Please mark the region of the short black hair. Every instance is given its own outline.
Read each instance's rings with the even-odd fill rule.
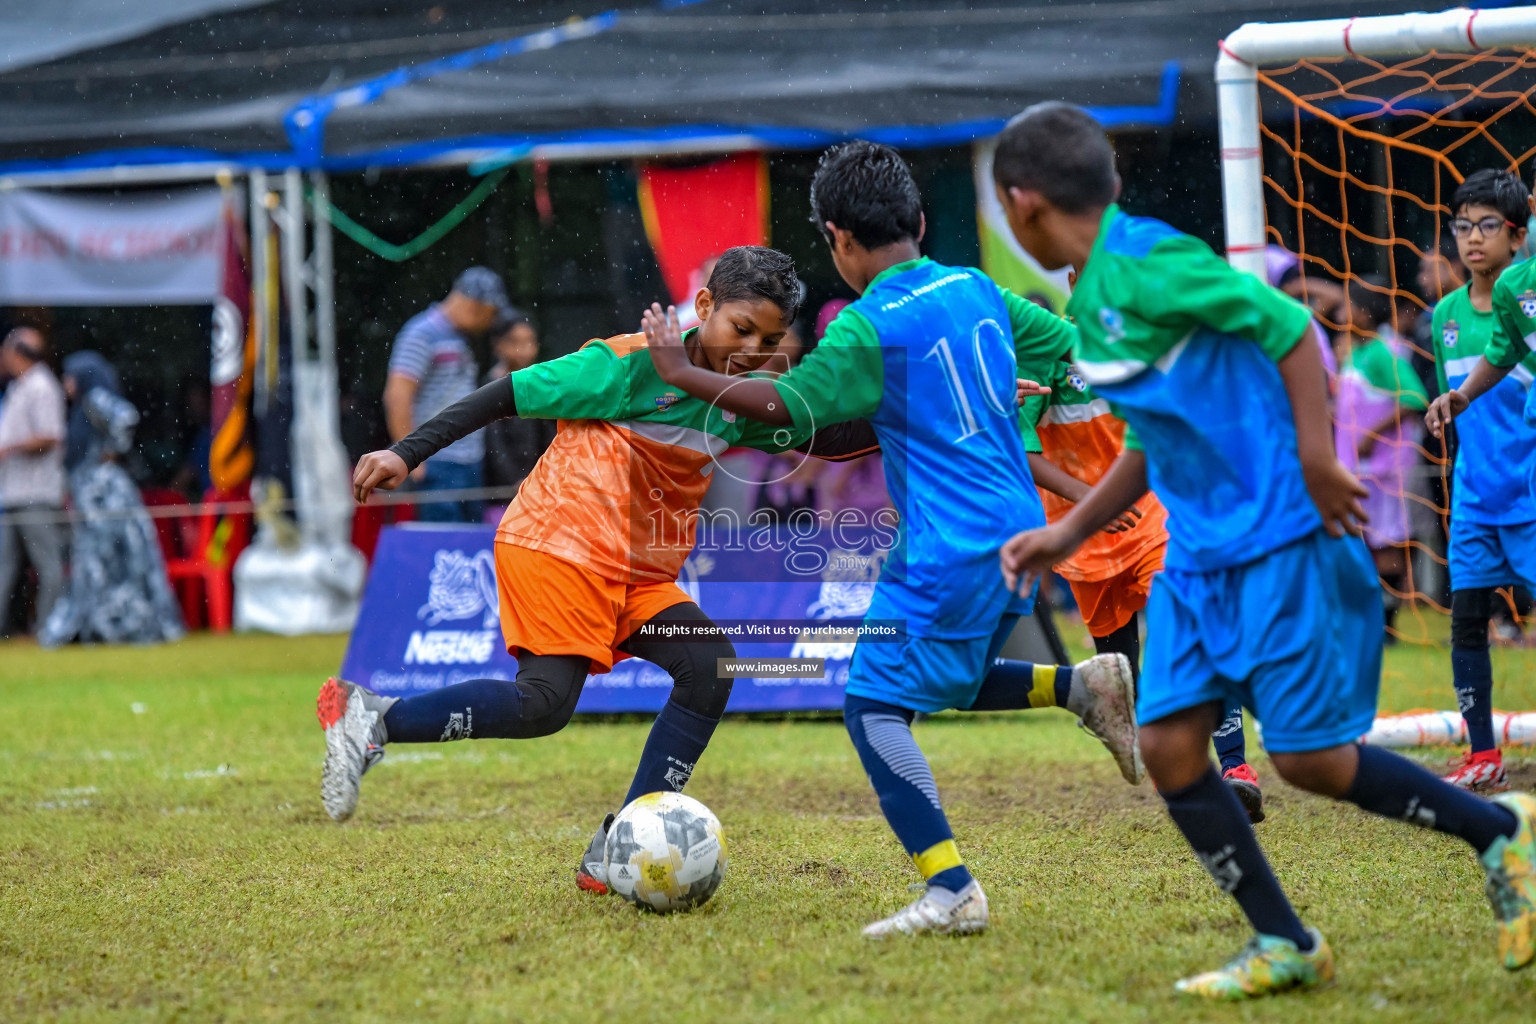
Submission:
[[[1456,215],[1466,206],[1479,205],[1494,208],[1507,220],[1518,226],[1524,226],[1531,214],[1529,208],[1530,191],[1514,172],[1485,168],[1472,173],[1455,190],[1452,200],[1452,215]]]
[[[908,166],[894,148],[861,140],[837,145],[823,152],[811,184],[811,219],[825,235],[827,222],[850,232],[859,245],[870,250],[906,240],[916,240],[922,231],[922,208],[920,194]]]
[[[1050,101],[1033,105],[1010,120],[1000,134],[993,159],[993,180],[1005,189],[1015,187],[1038,192],[1064,213],[1077,214],[1107,207],[1115,200],[1117,184],[1113,150],[1102,127],[1084,109],[1065,102]]]
[[[1365,312],[1375,326],[1391,322],[1393,313],[1393,296],[1390,282],[1383,276],[1376,274],[1365,274],[1352,279],[1348,282],[1347,295],[1349,304]]]
[[[716,304],[743,299],[760,299],[772,302],[780,309],[786,322],[792,322],[798,314],[804,295],[804,289],[798,277],[791,257],[777,250],[760,246],[738,246],[726,250],[718,259],[706,286]]]

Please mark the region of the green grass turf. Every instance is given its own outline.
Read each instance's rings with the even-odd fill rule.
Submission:
[[[1060,712],[941,717],[919,725],[968,861],[989,891],[994,928],[981,938],[866,943],[858,927],[906,901],[916,874],[887,830],[839,722],[726,722],[689,790],[719,813],[731,838],[729,874],[715,900],[694,914],[660,917],[575,890],[570,872],[594,825],[623,791],[647,728],[643,722],[579,722],[555,738],[396,748],[365,781],[358,817],[341,827],[324,817],[316,791],[323,744],[312,713],[316,683],[340,661],[340,638],[196,637],[170,648],[41,651],[22,643],[0,649],[0,1020],[282,1020],[861,1021],[1536,1021],[1536,969],[1510,976],[1497,966],[1480,872],[1461,844],[1288,790],[1261,761],[1272,813],[1259,834],[1304,915],[1332,938],[1341,975],[1333,990],[1234,1007],[1180,1004],[1169,991],[1176,976],[1220,962],[1247,938],[1236,911],[1193,862],[1149,787],[1125,787],[1101,750]],[[1447,652],[1406,647],[1389,653],[1384,707],[1449,705]],[[1536,708],[1536,651],[1495,653],[1500,706]],[[1514,763],[1522,785],[1536,785],[1529,751]]]

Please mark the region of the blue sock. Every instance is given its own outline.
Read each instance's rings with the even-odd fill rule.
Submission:
[[[1512,836],[1519,824],[1513,814],[1499,805],[1451,785],[1408,759],[1379,748],[1363,745],[1358,747],[1359,758],[1356,776],[1344,798],[1367,811],[1463,838],[1481,854],[1500,837]]]
[[[1240,703],[1231,703],[1226,706],[1223,721],[1212,736],[1222,772],[1246,763],[1245,750],[1245,738],[1243,724],[1243,710]]]
[[[1496,748],[1492,719],[1492,675],[1490,654],[1486,647],[1472,649],[1453,646],[1451,654],[1454,684],[1459,708],[1467,727],[1469,741],[1473,752],[1492,750]]]
[[[1173,820],[1195,852],[1197,858],[1223,890],[1234,897],[1256,932],[1280,937],[1294,941],[1303,952],[1312,949],[1312,939],[1292,908],[1256,841],[1248,816],[1232,789],[1224,783],[1214,767],[1209,766],[1199,780],[1183,789],[1161,794]]]
[[[974,880],[960,857],[941,804],[929,764],[913,738],[910,726],[912,711],[860,697],[845,697],[845,724],[887,821],[929,885],[957,892]]]
[[[681,791],[689,780],[696,764],[707,746],[718,723],[718,719],[712,719],[689,710],[669,699],[654,721],[641,755],[640,762],[625,801],[625,805],[644,794],[663,791]]]
[[[1072,667],[1039,664],[1002,658],[994,658],[974,702],[964,710],[981,711],[1011,710],[1052,707],[1067,707],[1073,672]]]
[[[522,693],[513,682],[496,679],[481,679],[463,682],[399,700],[385,712],[384,722],[389,742],[436,742],[473,738],[504,738],[514,736],[522,715]]]

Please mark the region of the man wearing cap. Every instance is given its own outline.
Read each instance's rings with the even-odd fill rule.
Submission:
[[[501,277],[486,267],[472,267],[459,274],[448,297],[407,321],[396,338],[390,356],[384,399],[386,423],[392,441],[398,441],[446,407],[470,394],[477,388],[477,367],[467,339],[484,333],[508,303]],[[482,485],[483,438],[478,431],[441,450],[413,473],[418,491],[479,489]],[[479,522],[481,501],[452,500],[419,505],[418,519],[437,522]]]
[[[61,520],[66,485],[64,467],[65,397],[59,382],[45,362],[46,346],[41,333],[25,326],[11,331],[0,344],[0,370],[11,379],[0,421],[0,493],[6,503],[0,521],[0,636],[5,634],[9,621],[9,601],[21,569],[23,549],[38,575],[36,622],[42,624],[63,589],[66,534]]]

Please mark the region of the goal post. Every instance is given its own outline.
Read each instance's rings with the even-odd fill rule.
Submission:
[[[1351,361],[1337,383],[1334,405],[1340,452],[1400,523],[1400,532],[1370,541],[1378,554],[1402,552],[1383,582],[1389,600],[1403,600],[1392,638],[1422,647],[1425,668],[1394,686],[1426,709],[1453,707],[1450,661],[1425,609],[1448,612],[1443,600],[1450,498],[1450,451],[1423,435],[1417,413],[1403,414],[1402,389],[1384,390],[1352,357],[1372,337],[1385,340],[1433,394],[1436,371],[1428,310],[1461,282],[1435,268],[1457,266],[1448,225],[1452,192],[1475,169],[1493,167],[1515,171],[1529,185],[1536,162],[1536,6],[1242,25],[1221,42],[1215,67],[1226,256],[1232,265],[1274,283],[1293,281],[1326,334],[1324,347]],[[1497,695],[1525,710],[1495,715],[1502,743],[1536,742],[1536,657],[1518,656],[1496,667]],[[1395,746],[1465,742],[1465,725],[1456,711],[1423,711],[1378,719],[1368,741]],[[1369,455],[1386,447],[1396,460],[1389,469]],[[1454,345],[1455,322],[1444,323],[1445,346]]]
[[[1258,79],[1259,65],[1318,58],[1379,57],[1440,53],[1467,53],[1499,48],[1527,49],[1536,45],[1536,6],[1495,9],[1454,9],[1441,12],[1281,23],[1245,23],[1220,43],[1216,69],[1226,245],[1229,262],[1241,269],[1264,277],[1265,226]]]

